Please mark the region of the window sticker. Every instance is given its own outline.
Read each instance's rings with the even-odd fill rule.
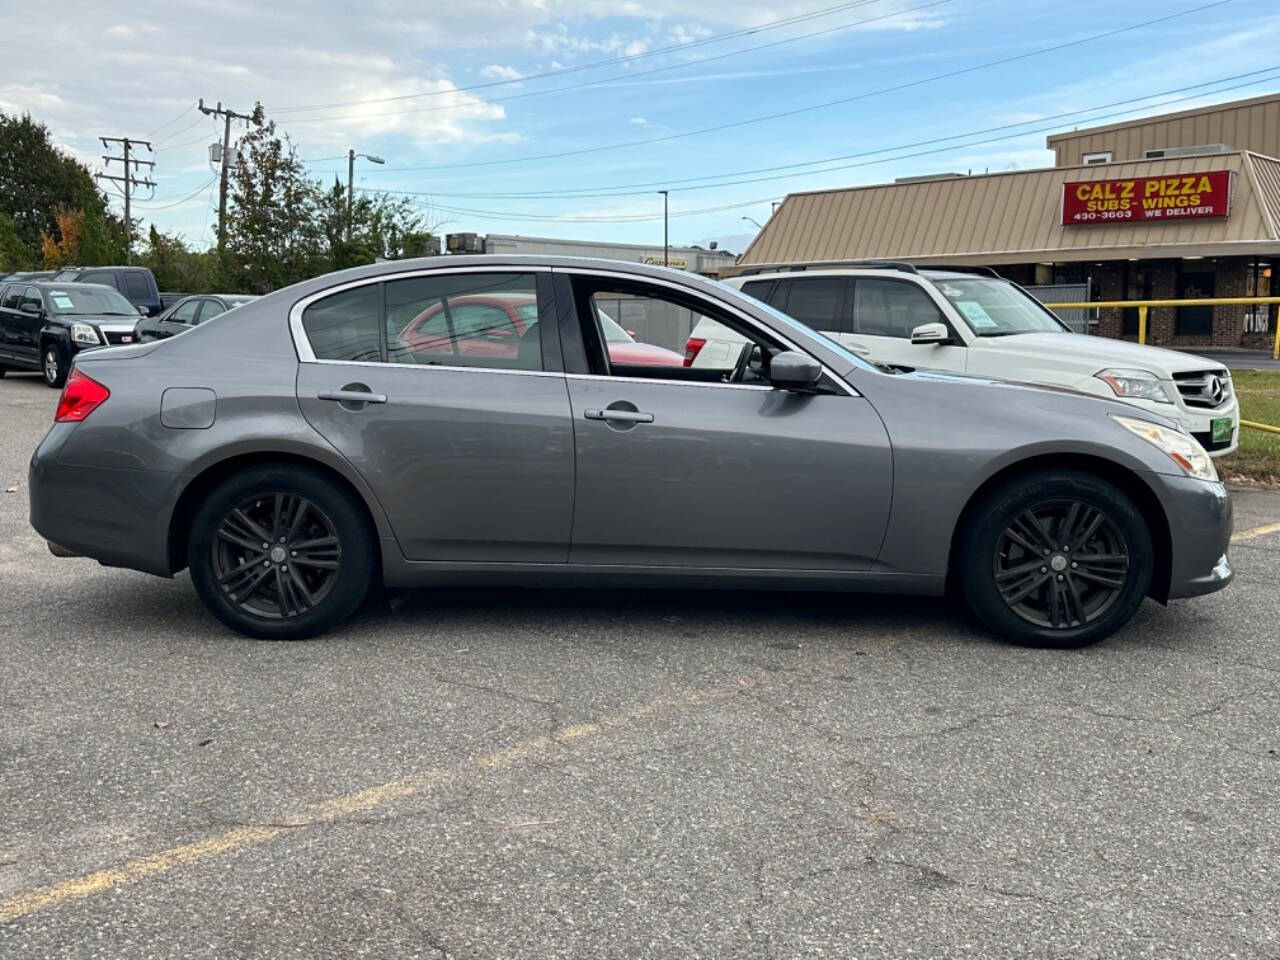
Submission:
[[[974,328],[990,329],[997,326],[996,322],[990,317],[982,306],[977,301],[957,301],[956,305],[961,311]]]
[[[963,291],[949,285],[943,285],[941,289],[948,298],[954,299],[963,295]]]
[[[55,291],[51,295],[57,307],[61,309],[73,309],[73,303],[70,297],[64,292]]]

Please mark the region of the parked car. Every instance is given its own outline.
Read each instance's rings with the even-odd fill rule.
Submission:
[[[81,353],[29,471],[31,522],[53,551],[165,576],[189,566],[195,588],[214,616],[251,637],[301,638],[332,628],[357,608],[376,579],[391,587],[499,582],[817,588],[941,595],[950,583],[992,631],[1017,641],[1060,646],[1089,644],[1124,626],[1146,595],[1161,601],[1216,591],[1228,584],[1231,502],[1206,452],[1170,420],[1131,405],[1063,390],[937,373],[894,374],[876,368],[806,326],[720,283],[638,264],[546,257],[471,256],[381,263],[318,278],[270,294],[174,339]],[[677,305],[733,330],[744,346],[717,366],[672,367],[619,363],[608,348],[597,304],[621,297],[657,315]],[[449,317],[496,293],[535,303],[514,352],[471,348],[489,335],[486,325],[454,323],[449,365],[438,364],[444,340],[400,338],[412,319],[437,309]]]
[[[396,337],[396,348],[408,351],[420,362],[451,363],[455,347],[474,357],[491,356],[511,359],[517,356],[519,342],[529,326],[537,321],[538,305],[535,298],[519,294],[511,295],[489,293],[460,298],[450,302],[451,310],[446,312],[442,301],[415,313],[417,304],[399,311],[395,321],[408,319]],[[628,365],[683,366],[683,355],[656,345],[639,342],[602,310],[598,310],[603,334],[611,360]]]
[[[725,282],[825,334],[862,357],[901,368],[938,370],[1056,385],[1123,401],[1144,410],[1174,420],[1214,456],[1228,455],[1238,447],[1240,413],[1230,373],[1222,364],[1186,353],[1075,333],[1015,283],[996,276],[877,262],[860,266],[793,268],[755,272]],[[715,363],[741,346],[733,336],[708,322],[692,331],[686,347],[686,362],[696,367]]]
[[[0,284],[0,376],[5,369],[41,371],[49,387],[63,387],[73,357],[83,351],[110,345],[133,343],[133,325],[138,315],[137,309],[114,290],[92,284],[8,281]]]
[[[2,279],[6,281],[23,280],[40,280],[47,279],[53,276],[55,271],[44,270],[46,271],[21,271],[10,273]]]
[[[74,282],[103,284],[116,290],[148,316],[158,315],[162,309],[161,297],[154,277],[148,268],[132,266],[100,266],[91,268],[73,267],[65,268],[57,272],[51,279],[56,282],[65,283]]]
[[[155,317],[145,317],[137,321],[134,328],[135,341],[144,342],[168,338],[187,331],[193,327],[258,298],[247,295],[207,294],[187,297]]]

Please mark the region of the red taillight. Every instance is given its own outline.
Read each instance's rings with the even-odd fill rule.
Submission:
[[[99,406],[109,398],[110,392],[106,387],[78,370],[73,368],[62,392],[55,416],[55,422],[75,422],[82,421]]]
[[[703,338],[690,337],[687,341],[683,364],[684,367],[690,367],[693,363],[699,353],[705,345],[707,341]]]

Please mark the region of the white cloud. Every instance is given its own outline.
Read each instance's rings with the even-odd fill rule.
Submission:
[[[510,80],[518,80],[522,76],[521,72],[514,67],[496,64],[489,64],[480,70],[481,75],[495,79]]]
[[[648,122],[646,118],[641,116],[634,116],[629,119],[630,124],[641,126],[645,125]]]

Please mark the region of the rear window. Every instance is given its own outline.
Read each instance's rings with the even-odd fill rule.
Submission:
[[[324,360],[377,362],[382,360],[378,286],[373,284],[332,295],[309,305],[303,313],[302,322],[307,338],[317,359]]]

